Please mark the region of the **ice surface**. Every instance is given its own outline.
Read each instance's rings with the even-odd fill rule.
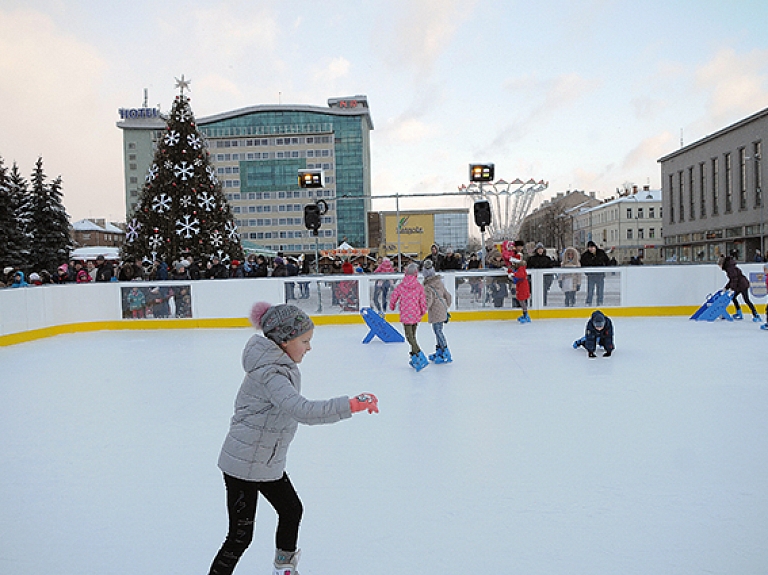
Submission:
[[[610,358],[587,359],[584,350],[572,350],[572,341],[583,334],[584,320],[547,320],[521,325],[516,322],[449,323],[445,330],[455,362],[415,372],[408,365],[407,344],[363,343],[367,326],[320,326],[302,367],[304,394],[312,399],[369,391],[379,395],[381,414],[362,413],[332,426],[301,427],[289,455],[288,469],[306,508],[300,536],[302,575],[357,575],[507,573],[566,575],[764,573],[768,562],[768,391],[766,382],[768,334],[751,322],[692,322],[683,318],[615,318],[617,352]],[[250,329],[76,333],[0,349],[0,573],[19,575],[205,575],[226,531],[223,482],[215,463],[241,379],[240,354]],[[254,541],[235,573],[271,573],[275,517],[269,505],[261,501]],[[422,324],[417,335],[427,354],[435,347],[431,328]]]

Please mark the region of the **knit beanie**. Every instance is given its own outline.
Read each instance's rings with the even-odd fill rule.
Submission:
[[[405,270],[405,275],[408,276],[417,276],[419,271],[419,266],[415,263],[409,263]]]
[[[436,275],[433,264],[432,260],[425,260],[422,265],[423,267],[422,274],[425,280],[426,279],[435,275]]]
[[[257,302],[252,308],[250,318],[254,326],[262,330],[264,336],[279,344],[283,343],[296,338],[314,328],[314,324],[308,315],[299,308],[293,305],[287,304],[272,305],[266,302]]]

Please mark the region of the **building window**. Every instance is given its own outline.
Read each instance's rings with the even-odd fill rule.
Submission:
[[[694,180],[694,168],[689,166],[688,171],[688,181],[689,203],[689,220],[695,220],[695,203]]]
[[[128,145],[128,149],[131,150],[135,150],[136,148],[136,143],[132,142],[129,142]]]
[[[746,171],[746,152],[745,148],[741,148],[738,150],[739,164],[739,210],[747,210],[747,194]]]
[[[655,209],[654,207],[650,207],[648,208],[649,214],[649,218],[653,219],[655,216]]]
[[[703,162],[699,164],[699,183],[700,217],[705,219],[706,215],[706,176],[705,165]]]
[[[731,213],[733,207],[732,203],[733,199],[732,170],[732,159],[730,153],[726,153],[724,156],[725,180],[725,213]]]
[[[649,228],[648,237],[652,239],[655,238],[655,228]]]
[[[755,193],[755,207],[760,207],[762,204],[762,173],[761,169],[762,155],[762,142],[754,142],[753,147],[754,171]]]
[[[712,169],[712,184],[711,182],[712,190],[712,215],[718,215],[719,211],[719,159],[714,157],[711,161]]]
[[[643,228],[639,228],[638,231],[638,239],[644,239],[644,230]]]
[[[674,215],[674,188],[673,184],[674,180],[672,173],[668,177],[669,196],[670,218],[670,222],[674,223],[675,220]]]
[[[678,172],[679,188],[679,222],[685,222],[684,201],[684,175],[682,171]]]

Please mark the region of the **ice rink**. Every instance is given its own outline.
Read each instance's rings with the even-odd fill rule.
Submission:
[[[444,329],[455,361],[416,372],[408,366],[407,344],[361,343],[368,330],[364,325],[318,326],[311,351],[301,365],[305,397],[318,398],[369,391],[380,397],[380,415],[360,414],[334,425],[300,428],[289,454],[288,471],[306,507],[300,537],[302,575],[462,575],[479,573],[540,575],[760,574],[768,565],[768,334],[751,321],[703,323],[677,318],[614,318],[617,350],[613,357],[590,360],[570,343],[583,334],[584,320],[452,322]],[[242,376],[240,353],[252,329],[96,332],[68,335],[0,348],[0,573],[19,575],[205,575],[227,531],[223,481],[216,463]],[[261,501],[254,540],[235,574],[271,574],[276,515]],[[426,353],[434,350],[434,335],[423,323],[417,335]]]

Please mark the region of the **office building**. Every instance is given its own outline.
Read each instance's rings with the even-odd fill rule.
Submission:
[[[764,198],[762,192],[762,142],[768,135],[768,108],[759,112],[665,156],[660,159],[664,205],[664,237],[666,260],[682,262],[715,262],[720,254],[736,252],[739,261],[752,261],[757,250],[765,254]]]

